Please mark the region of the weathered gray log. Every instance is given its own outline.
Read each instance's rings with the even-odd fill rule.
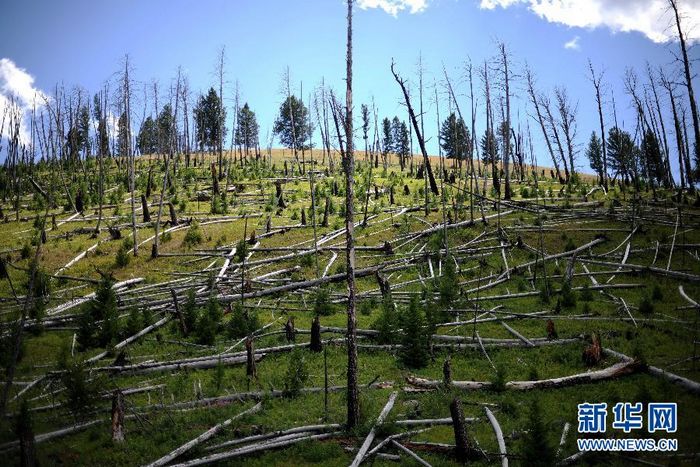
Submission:
[[[407,454],[415,460],[420,464],[426,467],[433,467],[429,463],[424,460],[414,452],[404,446],[396,441],[392,439],[391,444],[398,448]]]
[[[207,456],[178,464],[172,464],[172,467],[188,467],[208,464],[257,452],[284,447],[304,441],[321,440],[336,436],[343,432],[336,432],[305,436],[289,439],[277,442],[271,441],[244,447],[233,450]]]
[[[531,381],[510,381],[505,384],[505,389],[518,390],[523,390],[555,388],[588,383],[615,378],[634,373],[640,370],[642,366],[637,360],[630,359],[600,370],[592,371],[563,377]],[[434,380],[430,380],[408,375],[405,380],[412,386],[427,389],[437,389],[442,386],[442,381]],[[486,389],[491,387],[494,383],[489,382],[467,381],[453,381],[452,385],[457,389],[472,390]]]
[[[700,383],[667,371],[650,365],[646,367],[647,372],[653,375],[661,377],[681,386],[693,393],[700,394]],[[630,362],[634,362],[635,360],[626,355],[608,348],[603,348],[603,353],[616,357],[628,363]]]
[[[358,467],[362,461],[370,447],[376,435],[377,426],[381,426],[392,408],[398,393],[396,392],[392,392],[386,404],[379,415],[374,425],[368,434],[360,448],[350,467]]]
[[[484,407],[485,412],[493,428],[498,444],[501,457],[502,467],[508,467],[508,461],[506,447],[505,442],[501,428],[497,420],[493,414],[488,407]]]
[[[228,441],[212,446],[207,447],[204,449],[206,452],[219,450],[223,448],[232,446],[271,439],[292,434],[328,431],[342,429],[342,424],[324,424],[320,425],[311,425],[296,427],[284,430],[280,430],[272,432],[249,436]]]
[[[246,415],[259,411],[262,407],[262,403],[258,402],[256,405],[216,425],[195,438],[148,465],[148,467],[155,467],[164,466],[191,449],[214,436],[222,429],[226,427],[236,420]]]

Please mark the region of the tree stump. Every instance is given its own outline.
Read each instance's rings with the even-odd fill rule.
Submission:
[[[122,238],[122,235],[120,230],[116,227],[112,226],[108,226],[108,230],[111,238],[113,240],[118,240]]]
[[[446,389],[451,387],[452,383],[451,357],[449,355],[445,360],[443,366],[443,384]]]
[[[112,421],[111,425],[112,437],[113,442],[120,443],[124,441],[124,399],[123,393],[119,390],[115,390],[113,394],[112,403],[111,419]]]
[[[378,285],[383,299],[389,299],[391,296],[391,288],[388,279],[378,271],[375,274]]]
[[[285,325],[285,332],[286,338],[288,342],[294,342],[296,334],[294,322],[294,318],[290,316],[287,321]]]
[[[176,211],[173,204],[170,201],[168,204],[170,217],[171,219],[171,225],[174,226],[178,225],[178,220],[177,216]]]
[[[141,194],[141,199],[143,218],[143,223],[147,223],[151,221],[150,212],[149,213],[148,203],[145,195]]]
[[[453,427],[455,438],[456,450],[456,456],[459,462],[467,464],[469,452],[469,446],[461,401],[455,397],[450,405],[451,416],[453,423]]]
[[[547,335],[548,340],[554,340],[558,339],[558,334],[555,328],[554,323],[551,319],[548,319],[546,323]]]
[[[283,197],[282,183],[279,180],[275,182],[275,188],[276,192],[275,196],[277,200],[277,206],[282,209],[286,208],[286,204]]]
[[[271,230],[271,216],[268,216],[267,220],[266,221],[266,233],[269,233]]]
[[[311,327],[311,333],[310,350],[314,352],[321,352],[323,348],[322,344],[321,335],[321,331],[320,320],[319,316],[315,316],[312,322]]]
[[[392,184],[390,187],[390,203],[391,205],[395,204],[394,193],[394,187]]]
[[[307,224],[306,214],[306,210],[302,207],[301,212],[301,225],[306,226]]]
[[[602,350],[600,340],[597,334],[593,333],[591,337],[592,341],[591,345],[586,348],[583,353],[583,359],[584,363],[588,366],[593,366],[597,364],[601,361],[602,357]]]
[[[403,189],[404,193],[405,197],[406,196],[410,195],[410,191],[408,186],[409,185],[405,184]]]

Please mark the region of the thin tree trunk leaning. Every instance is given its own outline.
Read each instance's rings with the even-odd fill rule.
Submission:
[[[358,467],[364,458],[372,443],[376,435],[376,430],[377,426],[381,426],[394,405],[398,392],[391,392],[389,399],[382,410],[372,428],[365,439],[350,467]]]
[[[410,102],[410,99],[403,80],[394,70],[394,64],[392,60],[391,69],[392,73],[395,79],[400,86],[402,90],[409,113],[410,118],[416,134],[422,154],[430,185],[430,189],[433,194],[437,196],[439,193],[437,185],[432,170],[427,151],[425,146],[425,142],[413,109]]]
[[[493,428],[498,443],[501,459],[502,467],[508,467],[508,461],[506,447],[505,442],[501,428],[497,420],[491,411],[488,407],[484,407],[485,412]]]
[[[157,460],[148,465],[148,467],[157,467],[166,465],[173,460],[205,441],[213,437],[222,429],[226,427],[236,420],[249,414],[257,412],[262,408],[262,403],[258,402],[256,405],[216,425],[200,435]]]
[[[120,342],[113,347],[111,351],[115,351],[120,349],[124,347],[133,342],[139,338],[155,329],[159,328],[165,324],[171,319],[172,315],[168,314],[163,318],[152,325],[147,327],[130,337]],[[86,359],[86,363],[93,363],[103,358],[108,355],[110,351],[105,351],[87,360]]]
[[[419,463],[425,467],[432,467],[431,464],[427,462],[420,457],[414,452],[404,446],[396,441],[392,439],[391,444],[398,448],[407,454]]]

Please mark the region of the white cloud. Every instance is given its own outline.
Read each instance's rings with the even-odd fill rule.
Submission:
[[[29,142],[30,138],[29,125],[29,118],[34,107],[39,108],[44,104],[45,93],[34,86],[35,78],[24,69],[20,68],[11,60],[3,57],[0,61],[0,123],[2,120],[2,115],[5,115],[6,109],[10,109],[13,105],[20,114],[22,120],[20,128],[20,138],[25,143]],[[9,130],[9,112],[5,119],[5,129],[2,136],[7,137]]]
[[[480,9],[506,8],[516,4],[526,4],[528,9],[547,21],[574,27],[586,28],[607,27],[614,32],[640,32],[654,42],[661,43],[675,39],[676,33],[674,19],[667,0],[480,0]],[[700,40],[700,0],[687,0],[678,3],[683,17],[684,29],[688,40],[692,42]]]
[[[361,9],[380,8],[392,16],[396,17],[399,12],[408,9],[411,14],[418,13],[424,11],[427,7],[428,0],[359,0],[357,3]]]
[[[576,36],[569,41],[568,41],[564,44],[564,48],[571,50],[580,50],[580,46],[579,42],[580,38],[579,36]]]

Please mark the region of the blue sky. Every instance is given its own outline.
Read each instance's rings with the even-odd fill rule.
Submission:
[[[35,89],[49,93],[55,84],[79,85],[94,94],[105,81],[113,81],[125,54],[129,54],[137,83],[160,82],[163,97],[180,64],[188,75],[193,93],[203,92],[217,81],[214,72],[218,48],[226,46],[226,104],[232,108],[233,89],[237,81],[242,98],[257,112],[263,141],[283,98],[280,89],[282,72],[288,65],[296,94],[303,82],[304,97],[323,79],[344,97],[345,6],[343,0],[315,0],[303,1],[261,0],[203,1],[169,0],[98,2],[83,0],[64,2],[31,0],[3,1],[0,27],[4,38],[0,43],[0,97],[16,89]],[[598,123],[592,87],[588,79],[587,59],[591,59],[598,69],[604,68],[607,87],[606,120],[612,122],[611,96],[614,92],[619,121],[634,133],[634,116],[622,83],[625,67],[634,67],[645,82],[645,61],[674,73],[679,68],[672,55],[678,48],[677,42],[667,41],[675,31],[666,27],[668,16],[660,15],[659,0],[592,0],[584,1],[534,0],[358,0],[354,18],[354,100],[357,107],[374,99],[381,116],[406,118],[399,89],[388,70],[393,57],[401,74],[416,83],[416,62],[422,53],[429,101],[434,99],[433,81],[439,85],[441,119],[447,115],[448,100],[442,86],[442,63],[455,81],[463,114],[469,110],[468,88],[464,76],[464,63],[469,57],[477,64],[496,55],[496,40],[503,40],[511,50],[515,73],[521,75],[526,60],[536,72],[540,89],[552,92],[555,85],[566,85],[573,100],[578,102],[578,167],[589,170],[582,149]],[[518,112],[523,126],[529,120],[540,163],[547,159],[536,123],[527,117],[526,100],[514,99],[514,119]],[[435,105],[426,102],[426,129],[431,154],[437,152]],[[687,25],[694,25],[700,9],[700,0],[686,0]],[[141,89],[133,106],[137,126],[143,110]],[[514,85],[514,93],[525,96],[522,79]],[[479,79],[474,82],[480,105],[484,102]],[[477,133],[483,133],[484,126],[477,124]]]

